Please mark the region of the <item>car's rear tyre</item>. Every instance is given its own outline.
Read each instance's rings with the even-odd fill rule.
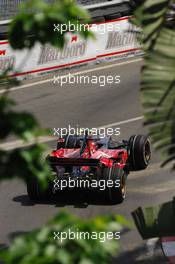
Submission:
[[[149,140],[147,136],[141,135],[134,135],[132,136],[131,136],[128,143],[129,151],[129,160],[130,166],[132,170],[141,170],[146,168],[149,164],[151,157],[151,149]]]
[[[123,202],[125,198],[126,194],[126,174],[123,169],[113,167],[111,168],[106,168],[106,166],[103,170],[102,175],[102,179],[105,179],[106,182],[106,186],[108,186],[110,185],[107,185],[107,181],[109,183],[112,179],[113,185],[114,186],[107,187],[106,188],[104,192],[105,200],[111,204],[119,204]]]
[[[46,190],[43,191],[40,186],[37,179],[31,179],[27,181],[27,192],[29,197],[31,201],[36,202],[42,201],[44,200],[48,200],[50,197],[52,193],[52,189],[50,185],[48,186]]]

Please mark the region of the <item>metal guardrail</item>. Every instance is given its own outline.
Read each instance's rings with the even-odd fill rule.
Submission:
[[[86,6],[81,5],[86,9],[88,9],[92,18],[92,22],[103,22],[107,20],[111,20],[117,18],[130,15],[130,11],[129,4],[130,0],[109,0],[105,2],[97,3],[100,0],[94,0],[95,3],[91,5],[84,5]],[[17,8],[20,3],[26,3],[24,2],[28,0],[0,0],[0,18],[1,18],[2,8],[3,5],[7,6],[8,10],[12,9],[11,14],[9,11],[8,14],[9,19],[8,19],[1,21],[1,19],[0,20],[0,40],[5,39],[7,38],[8,26],[11,22],[11,18],[21,11],[17,9]],[[49,3],[56,1],[57,0],[44,0]],[[83,0],[77,0],[79,2]]]
[[[96,3],[88,5],[84,5],[84,9],[85,8],[90,10],[98,8],[108,7],[115,4],[115,5],[118,4],[127,3],[131,0],[113,0],[109,1],[105,1],[101,3]]]
[[[27,1],[28,0],[0,0],[0,21],[4,20],[8,20],[12,17],[20,12],[20,11],[19,7],[21,3],[24,3],[24,6]],[[131,1],[129,0],[77,0],[78,4],[82,5],[84,8],[90,10],[90,13],[91,11],[93,16],[93,10],[95,10],[99,9],[99,10],[111,7],[111,6],[125,4]],[[56,1],[57,0],[42,0],[48,3],[52,3]],[[27,8],[26,11],[27,13]]]

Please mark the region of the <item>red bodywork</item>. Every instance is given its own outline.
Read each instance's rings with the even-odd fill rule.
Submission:
[[[89,166],[91,167],[92,166],[103,165],[107,167],[114,167],[122,169],[124,168],[127,162],[128,158],[128,152],[126,148],[112,149],[108,149],[104,147],[99,147],[99,145],[91,139],[87,139],[86,147],[81,155],[81,148],[67,149],[69,148],[61,148],[52,152],[49,156],[56,158],[57,162],[55,161],[58,165],[63,166],[69,164],[69,165],[80,166],[84,167],[85,170],[88,170]],[[88,166],[85,165],[88,164]]]

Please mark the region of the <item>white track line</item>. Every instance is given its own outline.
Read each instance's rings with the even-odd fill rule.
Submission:
[[[16,148],[26,147],[31,145],[35,143],[36,141],[37,140],[32,140],[28,143],[23,142],[25,141],[20,140],[16,140],[16,141],[7,142],[7,143],[0,144],[0,149],[5,150],[12,150]],[[124,124],[138,121],[143,119],[143,116],[141,116],[133,118],[118,122],[106,125],[99,127],[98,128],[98,129],[102,128],[115,127],[115,126]],[[37,142],[40,143],[44,143],[53,141],[57,139],[59,137],[53,136],[41,136],[43,137],[38,137]]]
[[[97,129],[104,128],[112,127],[124,124],[138,121],[143,119],[145,117],[142,116],[137,117],[133,118],[118,122],[109,124],[109,125],[102,126]]]
[[[118,67],[120,66],[129,64],[139,62],[143,60],[144,59],[141,58],[137,59],[129,61],[118,63],[108,65],[94,68],[87,70],[76,72],[71,74],[74,76],[84,74],[90,73],[96,71],[101,71],[107,69],[113,68],[114,67]],[[43,84],[54,81],[54,78],[50,78],[45,80],[32,83],[26,84],[19,86],[10,88],[9,91],[11,92],[20,90],[31,87]],[[60,77],[64,78],[69,77],[70,72],[69,74],[64,75],[60,75]],[[0,94],[4,93],[7,90],[5,89],[1,90],[0,89]]]

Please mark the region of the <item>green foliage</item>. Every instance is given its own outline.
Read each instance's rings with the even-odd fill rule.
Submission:
[[[99,263],[104,264],[109,263],[112,255],[116,253],[119,246],[118,240],[114,239],[106,239],[102,243],[102,237],[108,232],[112,233],[121,231],[123,227],[130,224],[121,216],[113,216],[109,215],[88,220],[83,220],[64,211],[59,214],[45,226],[26,235],[16,238],[11,247],[0,252],[0,258],[7,264],[48,264],[94,264]],[[97,239],[69,239],[61,240],[55,237],[55,233],[62,232],[68,233],[69,231],[77,233],[78,232],[87,232],[91,235],[93,232],[97,232]]]
[[[175,32],[173,27],[169,27],[167,23],[167,18],[171,11],[170,4],[174,1],[164,0],[158,0],[154,1],[148,0],[144,0],[140,5],[136,6],[134,23],[142,28],[143,32],[143,48],[145,52],[145,62],[142,71],[141,96],[144,109],[145,120],[145,124],[149,125],[150,136],[151,136],[154,146],[162,155],[165,164],[168,162],[175,160],[175,85]]]
[[[26,181],[32,177],[37,177],[42,186],[46,188],[47,183],[51,176],[50,170],[48,165],[43,158],[43,153],[46,148],[43,144],[37,144],[37,135],[41,134],[39,126],[35,118],[31,114],[24,112],[17,113],[12,109],[15,105],[14,101],[8,98],[7,94],[2,95],[0,98],[0,140],[5,140],[8,136],[14,135],[21,139],[25,142],[29,142],[34,139],[36,144],[25,149],[15,149],[11,151],[0,150],[0,180],[9,178],[18,177]]]
[[[74,1],[66,0],[61,0],[57,1],[52,4],[48,4],[40,0],[32,0],[27,2],[20,13],[11,24],[9,35],[9,39],[11,46],[15,49],[32,48],[36,42],[43,44],[47,43],[62,49],[66,40],[65,36],[66,32],[54,31],[54,25],[68,25],[69,23],[76,26],[76,30],[80,24],[86,24],[91,20],[87,12],[76,5]],[[81,27],[79,31],[75,30],[74,33],[79,33],[83,38],[87,38],[93,35],[88,30],[84,30],[84,27]],[[25,12],[29,10],[32,12]]]
[[[5,86],[6,90],[7,91],[3,94],[8,94],[10,88],[16,86],[18,86],[20,84],[19,80],[18,80],[15,78],[9,78],[8,74],[13,70],[11,67],[7,68],[3,73],[3,74],[0,75],[0,87],[1,87]]]
[[[175,155],[175,38],[174,23],[175,13],[171,12],[172,5],[175,1],[165,0],[157,0],[153,1],[149,0],[144,0],[135,5],[135,16],[132,20],[137,26],[141,27],[143,32],[142,39],[143,48],[145,52],[144,65],[142,71],[141,93],[142,103],[144,108],[145,124],[149,126],[149,133],[153,142],[155,149],[160,151],[164,161],[163,165],[172,161],[174,165]],[[175,221],[174,200],[157,206],[146,208],[137,208],[132,214],[137,228],[143,239],[166,236],[171,236],[175,234],[174,223]]]
[[[145,50],[150,49],[152,49],[152,47],[165,23],[166,19],[166,15],[169,8],[169,4],[172,0],[153,0],[155,1],[147,0],[143,0],[136,4],[136,9],[134,13],[133,22],[142,29],[143,33],[143,46]]]
[[[152,207],[144,208],[140,208],[140,207],[133,212],[132,213],[134,220],[139,232],[143,239],[148,239],[156,237],[161,237],[174,236],[175,234],[175,224],[174,226],[175,220],[175,199],[172,199],[174,200],[166,203],[165,203]]]

